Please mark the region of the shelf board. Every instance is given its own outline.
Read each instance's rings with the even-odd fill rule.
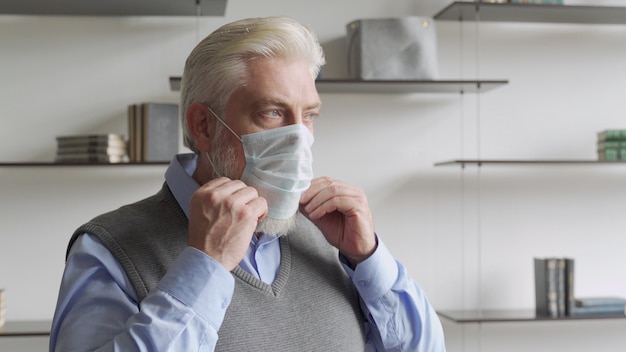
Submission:
[[[319,93],[387,93],[391,94],[406,93],[482,93],[504,85],[508,84],[508,80],[363,80],[341,79],[321,79],[316,81],[316,86]],[[169,78],[171,91],[180,91],[180,77],[173,76]]]
[[[319,93],[387,93],[391,94],[404,93],[482,93],[504,85],[508,84],[508,80],[363,80],[341,79],[321,79],[316,81],[316,86]],[[180,91],[180,77],[173,76],[169,77],[170,87],[172,91]]]
[[[507,4],[455,1],[432,17],[436,20],[473,21],[531,22],[544,23],[600,24],[626,24],[626,7],[606,6],[581,6],[538,4]]]
[[[579,165],[583,164],[590,165],[596,165],[619,164],[626,165],[626,160],[612,161],[590,160],[547,159],[539,160],[517,160],[495,159],[486,160],[476,159],[460,159],[456,160],[453,160],[438,162],[433,165],[438,166],[458,165],[462,166],[469,165],[475,165],[479,166],[486,165],[499,165],[508,164],[512,165],[535,164],[542,164]]]
[[[422,93],[480,93],[488,91],[508,83],[508,80],[359,80],[337,79],[324,79],[316,81],[317,90],[321,93]]]
[[[159,166],[169,165],[169,162],[132,162],[110,163],[96,163],[74,162],[65,162],[61,163],[51,162],[0,162],[0,167],[126,167]]]
[[[0,5],[0,14],[23,15],[68,15],[91,16],[224,16],[227,0],[109,0],[105,1],[97,0],[57,0],[53,1],[45,0],[1,0]]]
[[[47,320],[35,320],[31,321],[7,321],[0,329],[0,337],[38,336],[49,336],[51,327],[51,321]]]
[[[477,323],[500,322],[524,322],[547,321],[561,321],[584,320],[611,319],[625,319],[626,315],[622,314],[609,314],[581,315],[557,317],[553,317],[537,315],[534,309],[520,309],[518,310],[454,310],[436,311],[439,316],[457,323]]]

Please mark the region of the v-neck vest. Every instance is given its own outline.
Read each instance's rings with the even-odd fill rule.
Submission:
[[[235,288],[232,300],[218,333],[217,351],[364,351],[364,318],[360,309],[359,298],[355,288],[339,262],[337,250],[328,243],[318,229],[300,214],[296,231],[280,238],[281,254],[280,268],[276,278],[270,286],[238,267],[231,272],[235,279]],[[165,184],[160,191],[153,196],[97,217],[75,231],[68,247],[68,252],[77,237],[86,232],[95,235],[107,247],[120,263],[132,284],[140,301],[154,288],[172,263],[186,246],[188,220]]]

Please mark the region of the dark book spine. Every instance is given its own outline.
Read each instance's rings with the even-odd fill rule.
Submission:
[[[557,260],[553,258],[534,258],[535,280],[536,315],[543,316],[558,317],[558,304],[557,281]]]
[[[575,306],[574,283],[574,258],[565,258],[565,277],[566,283],[565,287],[566,301],[566,315],[573,315],[573,311]]]
[[[556,258],[556,272],[557,278],[556,282],[557,290],[557,316],[566,316],[566,304],[567,300],[566,285],[566,263],[565,258]]]

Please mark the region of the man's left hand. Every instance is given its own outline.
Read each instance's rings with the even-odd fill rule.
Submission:
[[[338,248],[340,252],[347,258],[353,267],[369,257],[375,250],[377,245],[372,216],[365,193],[361,189],[327,177],[312,179],[310,188],[302,194],[300,201],[300,211],[319,228],[329,243]]]

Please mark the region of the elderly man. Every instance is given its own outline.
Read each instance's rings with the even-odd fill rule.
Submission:
[[[392,257],[375,231],[367,199],[362,190],[329,177],[313,178],[311,150],[314,122],[321,105],[314,81],[324,60],[321,47],[311,30],[286,17],[245,19],[221,27],[198,44],[187,60],[182,80],[181,113],[185,143],[194,153],[177,155],[166,170],[164,187],[151,197],[99,216],[77,229],[71,239],[51,335],[50,350],[73,351],[445,351],[441,324],[421,288],[407,274],[403,266]]]

